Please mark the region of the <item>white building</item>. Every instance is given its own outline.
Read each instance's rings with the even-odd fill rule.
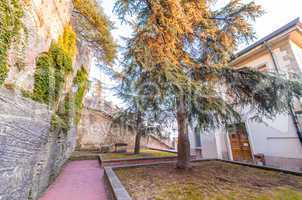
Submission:
[[[242,113],[242,123],[208,133],[194,134],[194,131],[191,131],[190,136],[192,151],[202,149],[202,158],[213,158],[226,159],[240,161],[259,162],[259,157],[264,157],[264,163],[269,166],[302,171],[302,138],[299,121],[301,111],[300,106],[297,104],[292,116],[286,114],[277,116],[274,120],[263,119],[267,123],[259,123],[251,120],[249,114]],[[282,72],[293,72],[300,75],[302,74],[302,23],[297,19],[279,29],[238,53],[236,57],[232,62],[232,66],[236,68],[251,67],[263,71],[275,71],[277,69]]]

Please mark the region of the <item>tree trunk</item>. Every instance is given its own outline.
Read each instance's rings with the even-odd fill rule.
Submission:
[[[142,113],[138,112],[137,119],[137,129],[136,133],[135,142],[134,154],[139,154],[140,152],[140,145],[142,133],[142,129],[141,124],[142,123],[141,114]]]
[[[140,152],[140,147],[141,135],[141,131],[137,131],[136,137],[135,140],[135,145],[134,154],[139,154]]]
[[[185,97],[183,96],[177,100],[177,115],[178,135],[178,153],[177,168],[180,169],[186,169],[190,168],[190,143],[188,133],[188,124],[187,111],[185,101],[184,102]]]

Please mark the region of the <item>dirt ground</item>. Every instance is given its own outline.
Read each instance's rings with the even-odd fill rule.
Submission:
[[[148,167],[121,169],[115,170],[118,176],[133,199],[138,200],[253,200],[302,200],[302,177],[276,172],[247,167],[243,166],[215,161],[194,163],[192,169],[185,171],[176,170],[174,165],[170,164]]]

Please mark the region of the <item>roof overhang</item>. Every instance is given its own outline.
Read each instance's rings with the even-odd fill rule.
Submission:
[[[299,17],[288,24],[284,26],[253,44],[244,49],[237,53],[235,57],[230,63],[232,66],[236,66],[236,64],[241,62],[247,58],[251,56],[266,50],[264,46],[265,43],[271,45],[272,45],[290,37],[291,33],[297,31],[302,37],[302,25],[299,19]],[[301,45],[302,47],[302,40],[299,45]]]

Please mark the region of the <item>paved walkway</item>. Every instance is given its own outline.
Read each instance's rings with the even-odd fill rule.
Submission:
[[[99,164],[97,160],[93,161],[74,161],[67,164],[59,176],[54,183],[50,186],[48,190],[45,194],[40,200],[107,200],[103,179],[103,169],[101,169]]]

